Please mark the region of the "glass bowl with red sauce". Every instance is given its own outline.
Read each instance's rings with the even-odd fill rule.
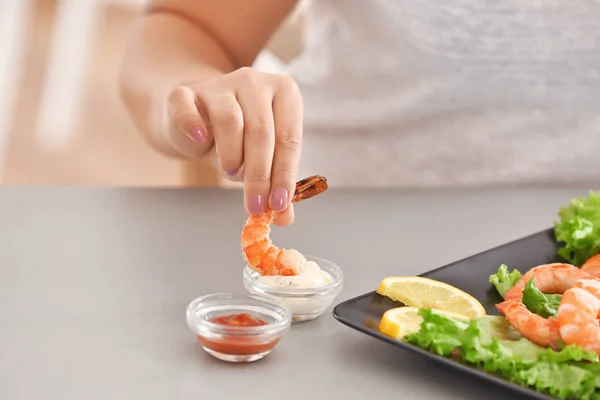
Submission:
[[[186,315],[188,326],[196,336],[205,351],[218,359],[230,362],[253,362],[261,359],[270,353],[290,327],[292,312],[287,306],[267,297],[253,294],[220,293],[204,296],[194,300],[187,306]]]

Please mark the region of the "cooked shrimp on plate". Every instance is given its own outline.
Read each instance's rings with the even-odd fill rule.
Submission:
[[[533,279],[536,287],[543,293],[563,294],[581,282],[598,282],[599,278],[573,265],[560,263],[555,263],[536,266],[523,275],[521,279],[505,294],[505,301],[496,305],[497,309],[502,312],[509,323],[522,335],[538,345],[557,349],[560,345],[561,333],[557,320],[551,317],[546,319],[528,310],[522,302],[522,295],[524,287],[529,280]]]
[[[559,349],[561,337],[558,324],[555,319],[551,317],[546,319],[528,310],[524,304],[518,300],[508,300],[496,305],[497,309],[504,314],[507,321],[512,327],[524,337],[528,339],[534,343],[544,347],[549,347],[555,349]]]
[[[523,290],[527,282],[533,278],[535,286],[544,293],[550,293],[561,294],[572,287],[577,280],[584,279],[588,279],[593,280],[600,279],[589,272],[584,271],[577,267],[569,264],[559,263],[554,263],[537,266],[533,268],[523,275],[519,281],[509,290],[505,293],[504,300],[521,300]]]
[[[593,256],[586,261],[582,266],[581,269],[594,275],[598,277],[600,277],[600,254],[596,254],[598,255]]]
[[[559,306],[556,320],[562,339],[566,345],[575,345],[581,347],[585,350],[594,352],[600,355],[600,327],[598,318],[600,311],[600,282],[592,280],[578,281],[574,287],[566,291],[563,295]]]

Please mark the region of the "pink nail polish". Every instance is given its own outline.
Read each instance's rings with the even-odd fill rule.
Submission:
[[[274,190],[271,201],[271,208],[276,211],[283,211],[287,207],[288,203],[288,193],[287,189],[279,188]]]
[[[254,214],[258,214],[263,212],[265,207],[265,203],[264,198],[262,195],[253,195],[249,200],[249,209],[250,213]]]
[[[201,127],[197,126],[190,128],[189,132],[192,139],[193,140],[198,143],[203,144],[207,141],[208,137],[206,133],[203,131]]]

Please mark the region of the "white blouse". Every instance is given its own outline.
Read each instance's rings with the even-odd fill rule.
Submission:
[[[302,91],[305,105],[304,145],[301,175],[320,174],[327,176],[332,186],[460,186],[521,183],[600,183],[600,0],[314,0],[307,7],[306,51],[285,68],[296,79]]]

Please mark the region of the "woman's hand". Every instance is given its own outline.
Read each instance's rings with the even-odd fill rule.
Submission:
[[[261,213],[267,204],[275,211],[285,211],[275,223],[288,226],[293,220],[293,208],[289,205],[294,192],[301,152],[303,111],[301,94],[295,82],[290,77],[263,73],[245,67],[213,79],[174,88],[170,94],[167,103],[168,116],[166,134],[173,147],[185,156],[192,158],[208,157],[228,178],[243,181],[244,186],[245,208],[250,213]]]

